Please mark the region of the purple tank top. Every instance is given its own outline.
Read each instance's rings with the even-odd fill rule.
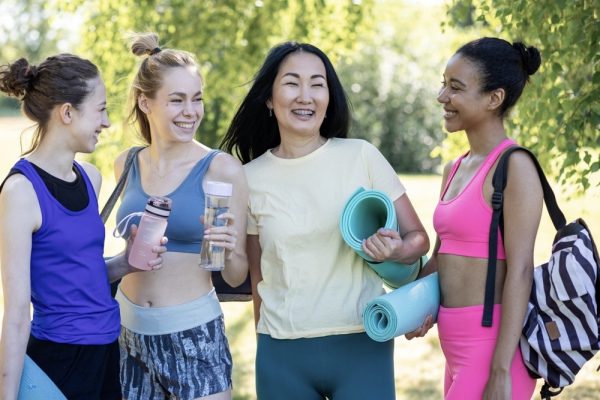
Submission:
[[[85,182],[89,196],[88,206],[80,211],[70,211],[51,195],[41,178],[30,163],[22,158],[13,167],[29,179],[36,193],[41,210],[42,222],[40,229],[32,235],[32,244],[30,268],[31,292],[31,300],[34,312],[31,327],[31,334],[38,339],[71,344],[107,344],[117,340],[120,329],[120,319],[118,305],[111,296],[105,262],[103,257],[104,237],[104,227],[98,212],[98,205],[96,195],[89,179],[82,167],[74,162]]]

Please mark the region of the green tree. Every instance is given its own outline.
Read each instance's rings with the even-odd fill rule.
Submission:
[[[431,26],[437,27],[442,18],[443,6],[425,8],[393,1],[381,1],[375,7],[374,14],[379,16],[377,26],[361,37],[355,55],[340,66],[340,74],[353,105],[352,136],[364,138],[376,145],[398,172],[428,173],[437,171],[440,163],[439,155],[431,156],[432,150],[443,141],[441,109],[435,98],[439,83],[449,34],[442,40],[441,34],[431,32]]]
[[[468,21],[474,21],[481,30],[489,35],[499,35],[511,41],[521,40],[538,48],[542,55],[542,65],[539,72],[532,77],[532,81],[509,120],[511,131],[518,135],[520,142],[534,150],[544,164],[558,173],[561,183],[573,183],[582,191],[593,185],[600,185],[600,79],[600,26],[598,0],[454,0],[448,5],[449,24],[465,26]]]
[[[205,117],[198,134],[202,142],[215,147],[224,133],[237,106],[248,89],[246,85],[251,79],[271,46],[285,40],[308,41],[323,49],[335,62],[351,53],[358,36],[371,20],[372,0],[351,1],[301,0],[276,1],[218,0],[86,0],[70,1],[63,0],[62,5],[67,11],[83,13],[84,17],[82,28],[80,53],[92,59],[100,68],[106,83],[113,124],[125,117],[128,91],[137,60],[129,51],[124,37],[128,31],[153,31],[159,34],[163,47],[178,48],[192,52],[199,60],[206,83],[205,96]],[[117,151],[133,141],[134,134],[126,133],[119,124],[109,132],[110,140],[104,140],[104,148],[94,154],[94,162],[106,170]]]
[[[62,45],[66,45],[66,40],[61,38],[69,38],[68,31],[63,25],[55,23],[62,17],[52,12],[52,1],[30,0],[1,0],[0,5],[0,64],[10,63],[19,58],[26,57],[30,63],[38,63],[46,57],[59,51]],[[4,96],[0,96],[0,114],[18,114],[19,105],[16,99]]]

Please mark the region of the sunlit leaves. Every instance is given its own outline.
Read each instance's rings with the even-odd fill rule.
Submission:
[[[464,16],[456,17],[458,11],[471,7],[475,16],[488,27],[488,35],[509,36],[509,40],[522,40],[541,49],[543,61],[540,71],[532,77],[532,82],[526,90],[518,106],[519,119],[509,119],[512,129],[520,129],[519,139],[523,144],[531,146],[546,166],[558,174],[562,183],[576,183],[582,191],[591,184],[600,185],[597,166],[600,161],[600,111],[598,105],[600,94],[600,24],[598,3],[594,0],[454,0],[450,6],[450,22],[457,26],[464,26]]]

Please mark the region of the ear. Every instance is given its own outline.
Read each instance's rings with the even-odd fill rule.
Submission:
[[[141,110],[143,112],[146,114],[148,114],[150,113],[150,109],[148,105],[148,101],[147,97],[143,94],[140,94],[137,100],[138,106]]]
[[[272,110],[273,109],[272,100],[270,97],[266,102],[267,109],[268,108]]]
[[[489,97],[488,110],[489,110],[493,111],[499,109],[501,105],[502,105],[505,98],[505,90],[501,88],[499,88],[494,90],[489,93]]]
[[[68,124],[72,123],[73,119],[74,108],[73,107],[70,103],[64,103],[57,110],[59,117],[63,124]]]

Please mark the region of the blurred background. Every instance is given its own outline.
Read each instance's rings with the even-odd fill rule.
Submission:
[[[200,63],[205,82],[205,116],[196,137],[202,142],[216,148],[267,51],[275,44],[288,40],[310,42],[325,51],[334,63],[353,106],[352,136],[367,139],[379,148],[399,174],[433,241],[431,217],[439,191],[441,166],[467,149],[464,134],[446,134],[442,127],[442,109],[435,100],[446,61],[461,44],[481,36],[497,36],[512,41],[521,40],[540,49],[543,60],[540,70],[533,76],[519,104],[507,119],[509,135],[535,151],[552,181],[567,218],[585,217],[597,239],[600,235],[600,121],[600,4],[595,0],[163,0],[1,0],[0,5],[0,65],[25,57],[34,65],[56,52],[73,52],[98,64],[106,84],[112,127],[102,133],[96,152],[85,158],[98,166],[105,177],[100,203],[104,202],[114,185],[111,168],[115,155],[130,145],[139,143],[136,131],[125,123],[131,80],[138,61],[128,50],[126,37],[129,32],[153,31],[159,34],[161,47],[183,49],[194,53]],[[442,397],[443,359],[434,328],[424,339],[409,342],[402,338],[396,339],[395,363],[398,399],[426,399]],[[255,344],[250,303],[229,303],[224,305],[228,332],[234,358],[234,399],[254,399],[254,358]],[[31,122],[21,117],[17,100],[0,96],[0,176],[4,177],[21,152],[28,148]],[[561,399],[600,399],[600,381],[596,370],[600,357],[590,361]],[[546,260],[554,232],[548,217],[544,215],[536,246],[536,264]],[[107,254],[119,252],[123,244],[110,236],[114,219],[107,225]]]

